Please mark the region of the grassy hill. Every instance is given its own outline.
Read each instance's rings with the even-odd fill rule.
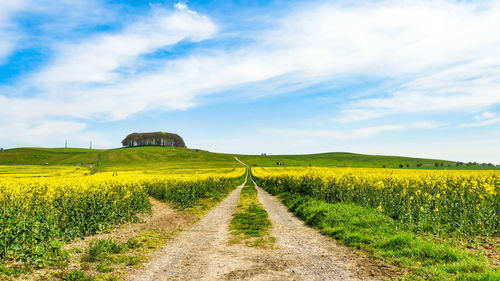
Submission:
[[[87,164],[97,163],[98,153],[102,150],[95,150],[72,148],[14,148],[16,149],[11,149],[0,151],[0,165],[43,165],[47,163],[50,165],[66,165]]]
[[[435,159],[416,158],[396,156],[369,155],[343,152],[332,152],[330,153],[307,154],[301,155],[271,155],[267,156],[253,155],[236,155],[239,159],[251,166],[277,166],[277,162],[283,163],[287,166],[310,166],[333,167],[348,167],[399,168],[401,164],[405,168],[420,169],[498,169],[498,167],[484,166],[477,165],[469,166],[464,165],[459,167],[456,166],[456,162],[452,161]]]
[[[167,168],[221,168],[242,167],[239,163],[234,160],[233,156],[226,154],[214,153],[201,150],[171,147],[135,147],[131,148],[124,148],[104,150],[96,150],[68,148],[56,148],[52,149],[42,148],[20,148],[4,150],[0,152],[0,165],[47,165],[85,165],[96,164],[99,159],[102,167],[105,168],[131,166],[155,164]]]
[[[443,160],[415,158],[394,156],[387,156],[369,155],[341,152],[335,152],[331,153],[310,154],[302,155],[282,155],[264,156],[242,155],[238,156],[242,161],[252,166],[276,166],[277,161],[290,166],[304,166],[343,167],[377,167],[398,168],[400,164],[406,168],[408,164],[410,168],[436,168],[435,163],[438,163],[439,168],[451,168],[456,166],[455,162]]]
[[[250,155],[236,155],[210,152],[202,150],[171,147],[134,147],[104,150],[69,148],[17,148],[0,151],[0,165],[50,165],[85,165],[96,164],[99,159],[103,169],[119,167],[133,169],[134,166],[160,165],[165,168],[223,168],[242,167],[239,163],[234,160],[234,156],[251,166],[276,166],[277,162],[284,163],[288,166],[359,167],[378,167],[397,168],[401,165],[411,168],[444,169],[456,169],[456,163],[451,161],[392,156],[369,155],[340,152],[300,155],[274,155],[270,156]],[[461,166],[460,169],[473,169],[492,168],[482,166]],[[438,167],[434,166],[438,162]]]

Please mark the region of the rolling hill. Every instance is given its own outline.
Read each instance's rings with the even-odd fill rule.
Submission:
[[[274,167],[279,162],[289,166],[353,167],[376,167],[399,168],[401,164],[405,168],[450,169],[457,169],[456,162],[444,160],[391,156],[368,155],[342,152],[296,155],[271,155],[267,156],[255,155],[240,155],[210,152],[202,150],[171,147],[157,147],[146,146],[141,147],[110,149],[106,150],[70,148],[17,148],[0,151],[0,165],[89,165],[96,164],[99,160],[102,168],[131,167],[138,165],[160,165],[166,168],[221,168],[242,167],[239,163],[234,160],[234,156],[251,166],[265,166]],[[475,166],[461,166],[460,169],[480,169],[493,167]]]

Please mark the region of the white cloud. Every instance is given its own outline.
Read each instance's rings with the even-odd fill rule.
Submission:
[[[343,140],[366,138],[393,131],[410,130],[419,130],[432,129],[442,127],[442,125],[431,122],[417,122],[419,123],[403,124],[391,124],[357,128],[345,130],[311,130],[307,129],[303,130],[291,129],[278,129],[264,128],[259,131],[270,134],[284,136],[319,137]]]
[[[484,107],[500,102],[497,91],[500,87],[499,74],[500,56],[495,47],[500,45],[500,26],[496,20],[500,15],[500,5],[494,3],[485,7],[477,7],[472,4],[452,2],[400,1],[386,1],[374,3],[365,2],[356,7],[339,4],[320,4],[291,14],[275,23],[276,29],[261,32],[254,43],[230,52],[223,49],[215,49],[209,54],[196,53],[176,60],[161,59],[154,71],[143,72],[137,71],[142,62],[140,56],[184,40],[198,41],[214,36],[215,26],[209,18],[192,11],[184,4],[177,4],[175,12],[168,12],[159,8],[152,17],[132,24],[119,33],[92,37],[80,43],[60,46],[60,55],[50,67],[35,76],[34,84],[43,85],[42,92],[76,103],[93,103],[96,110],[74,113],[78,115],[109,115],[113,119],[120,119],[137,112],[153,108],[168,109],[182,109],[196,105],[197,97],[253,82],[259,82],[278,78],[275,89],[294,83],[310,84],[316,82],[334,81],[339,76],[346,77],[360,75],[383,78],[387,77],[407,80],[398,90],[388,89],[389,97],[358,100],[345,109],[342,121],[369,119],[385,114],[458,109],[471,106]],[[99,99],[104,99],[121,105],[103,106]],[[126,100],[136,105],[127,107],[121,100]],[[258,96],[264,94],[256,90]]]
[[[500,122],[500,117],[495,114],[496,113],[488,112],[483,112],[483,113],[474,117],[474,119],[477,121],[468,123],[463,123],[459,126],[457,127],[462,128],[480,127],[492,125]]]
[[[59,33],[63,30],[71,31],[70,30],[83,24],[88,24],[97,22],[102,23],[107,21],[112,17],[112,13],[108,12],[96,3],[98,0],[19,0],[12,1],[8,0],[0,0],[0,63],[4,62],[7,57],[19,49],[43,43],[40,41],[47,40],[40,31],[44,30],[49,33]],[[41,16],[47,19],[27,28],[18,22],[18,17],[24,17]],[[27,34],[27,29],[36,29],[36,34]]]
[[[22,35],[18,32],[14,23],[12,17],[26,6],[26,1],[22,0],[14,1],[5,0],[1,0],[0,3],[0,64],[4,61],[6,57],[12,53],[15,49],[15,47]]]
[[[494,113],[490,112],[484,112],[480,114],[475,116],[474,119],[479,120],[492,119],[498,116]]]
[[[397,89],[388,88],[384,97],[358,99],[347,105],[338,120],[345,122],[364,120],[397,113],[443,112],[468,108],[478,110],[500,103],[500,53],[497,49],[500,44],[500,2],[482,2],[478,4],[450,1],[365,1],[352,6],[343,2],[334,4],[305,4],[290,14],[269,24],[272,28],[257,33],[254,42],[229,51],[221,47],[202,52],[194,52],[177,59],[164,58],[156,60],[154,69],[145,70],[151,65],[142,56],[185,40],[200,41],[216,36],[216,26],[210,18],[192,11],[184,4],[176,4],[174,12],[155,7],[152,15],[126,26],[122,31],[94,36],[76,44],[70,43],[57,45],[58,56],[46,69],[26,79],[25,84],[40,91],[38,96],[27,98],[4,98],[2,108],[13,115],[27,115],[26,119],[47,116],[62,118],[80,118],[116,120],[126,118],[132,114],[152,109],[181,110],[197,105],[199,97],[257,82],[264,82],[273,79],[273,88],[267,88],[264,93],[255,88],[256,96],[271,94],[290,85],[310,85],[316,83],[332,83],[345,77],[389,78],[401,83]],[[364,136],[407,128],[383,126],[349,131],[351,135]],[[312,133],[334,137],[340,133],[325,130]]]
[[[196,13],[183,6],[178,6],[173,12],[155,6],[151,14],[127,26],[120,32],[92,37],[77,44],[56,45],[60,53],[48,68],[25,79],[18,91],[8,96],[0,94],[0,126],[3,138],[9,137],[14,141],[34,139],[35,143],[55,134],[61,126],[74,129],[73,134],[84,129],[86,125],[80,122],[60,121],[77,118],[84,119],[123,119],[131,114],[145,110],[160,102],[164,109],[181,109],[192,106],[193,101],[188,97],[183,96],[183,92],[169,92],[169,88],[161,89],[163,80],[176,82],[172,79],[157,74],[133,75],[135,65],[141,56],[175,44],[183,40],[198,41],[208,38],[216,31],[216,25],[207,17]],[[38,95],[24,95],[23,89],[27,91],[38,90]],[[132,74],[117,74],[127,67]],[[16,95],[19,91],[23,95]],[[14,131],[12,124],[16,124]]]
[[[349,107],[343,110],[343,115],[336,120],[343,122],[350,122],[371,119],[395,113],[404,114],[412,113],[431,112],[443,113],[444,112],[464,110],[479,110],[500,103],[500,96],[498,92],[500,89],[500,79],[496,78],[500,74],[500,70],[490,69],[478,69],[468,64],[460,67],[450,67],[450,69],[436,74],[430,74],[422,78],[418,78],[408,83],[402,85],[399,90],[394,91],[387,97],[362,99],[350,103]],[[471,72],[455,75],[457,68],[467,68]],[[500,65],[500,56],[497,63]],[[482,78],[472,79],[475,77],[480,77]],[[496,58],[492,58],[492,63]]]
[[[90,83],[108,83],[118,82],[123,75],[117,72],[121,68],[129,68],[130,72],[134,73],[134,64],[140,56],[153,52],[161,48],[173,45],[183,40],[198,41],[206,39],[212,36],[216,30],[214,23],[207,17],[191,11],[185,6],[176,5],[176,11],[172,12],[159,8],[155,8],[154,12],[141,20],[130,25],[117,33],[102,35],[87,39],[77,44],[65,44],[58,47],[58,58],[49,68],[36,75],[36,81],[43,84],[49,89],[56,90],[67,83],[85,84]]]
[[[418,123],[407,124],[399,125],[385,125],[369,127],[366,127],[358,129],[354,129],[352,132],[352,136],[355,138],[365,137],[372,136],[380,134],[387,132],[414,129],[412,130],[421,129],[432,129],[437,128],[442,126],[431,122],[420,122]]]
[[[309,85],[315,82],[325,82],[357,75],[382,78],[388,77],[405,81],[398,89],[387,89],[389,97],[359,100],[346,107],[341,120],[364,120],[395,113],[416,113],[430,111],[446,111],[467,108],[484,108],[500,102],[498,92],[500,85],[500,56],[495,46],[500,46],[500,25],[496,20],[500,15],[500,5],[492,2],[490,6],[479,7],[472,4],[442,1],[438,2],[414,1],[385,1],[387,2],[367,3],[355,7],[338,4],[328,4],[305,8],[278,21],[277,28],[263,32],[257,36],[257,43],[233,52],[216,52],[210,56],[198,55],[168,63],[166,68],[155,77],[176,77],[175,82],[157,78],[158,88],[170,89],[174,92],[181,92],[194,101],[197,96],[248,83],[278,79],[274,89],[267,90],[270,94],[291,83]],[[264,95],[257,88],[256,95]],[[181,85],[191,84],[187,89]]]
[[[68,136],[81,131],[87,126],[81,122],[59,121],[41,120],[35,124],[21,122],[5,123],[0,125],[0,141],[5,141],[7,136],[9,141],[15,141],[21,143],[28,143],[34,140],[39,144],[52,140],[55,138],[63,139]]]

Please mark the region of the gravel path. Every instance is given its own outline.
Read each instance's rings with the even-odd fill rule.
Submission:
[[[268,213],[273,224],[272,235],[276,237],[276,247],[272,249],[264,249],[248,247],[241,244],[233,244],[229,243],[231,236],[228,227],[239,198],[243,184],[234,191],[218,206],[212,210],[197,223],[181,233],[161,250],[149,263],[145,264],[141,270],[127,279],[140,281],[153,280],[345,280],[374,280],[365,268],[366,260],[351,253],[347,248],[337,245],[334,241],[323,236],[292,215],[279,200],[258,188],[258,198]]]
[[[215,208],[206,214],[200,221],[184,231],[176,238],[171,241],[162,249],[157,254],[151,261],[145,264],[141,270],[127,279],[136,281],[149,280],[215,280],[220,273],[234,268],[238,268],[238,261],[227,250],[229,237],[228,226],[232,217],[233,211],[237,205],[243,184],[234,191]]]
[[[347,248],[336,244],[334,240],[328,238],[322,235],[315,230],[307,226],[299,219],[292,214],[277,198],[272,196],[262,189],[257,186],[258,194],[258,198],[268,213],[273,225],[272,235],[277,239],[277,249],[275,255],[287,262],[288,266],[284,270],[291,280],[377,280],[371,275],[369,267],[371,267],[367,260],[354,254]]]

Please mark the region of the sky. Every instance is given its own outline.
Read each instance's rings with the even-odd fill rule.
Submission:
[[[134,132],[166,131],[182,135],[188,147],[219,152],[253,154],[291,154],[341,151],[385,155],[397,155],[500,164],[500,1],[290,1],[210,0],[206,1],[0,0],[0,147],[9,148],[30,146],[63,147],[66,139],[70,147],[88,147],[91,139],[94,148],[117,148],[127,134]]]

